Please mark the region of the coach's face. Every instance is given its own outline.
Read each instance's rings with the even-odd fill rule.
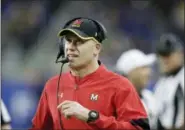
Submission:
[[[86,66],[86,65],[91,63],[95,60],[97,60],[99,52],[100,52],[101,45],[93,40],[85,40],[81,39],[74,34],[72,33],[68,33],[70,34],[65,35],[65,41],[66,39],[65,46],[65,51],[67,56],[69,60],[69,67],[71,67],[73,69],[80,69]]]

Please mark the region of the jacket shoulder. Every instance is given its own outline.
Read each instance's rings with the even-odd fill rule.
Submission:
[[[57,86],[58,81],[59,79],[59,75],[55,75],[53,76],[46,81],[44,89],[45,87],[46,91],[47,89],[52,88],[54,87],[52,86]],[[61,78],[60,76],[60,80],[68,76],[70,74],[68,73],[62,73]]]
[[[124,90],[132,90],[133,88],[133,86],[131,82],[125,77],[114,72],[112,72],[110,71],[107,77],[110,77],[112,84],[115,84],[113,85],[115,88],[121,90],[119,89]]]

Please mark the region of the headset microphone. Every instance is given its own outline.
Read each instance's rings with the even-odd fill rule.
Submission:
[[[63,58],[59,61],[60,56],[61,58],[61,53],[59,52],[56,59],[55,63],[63,63],[64,64],[69,62],[69,61],[68,57]]]
[[[69,62],[69,60],[66,56],[65,58],[64,45],[64,39],[63,38],[59,39],[61,40],[59,44],[59,51],[57,55],[57,57],[55,63],[63,63],[64,64]],[[62,57],[62,58],[59,62],[59,58]]]
[[[66,57],[59,62],[62,62],[64,64],[69,62],[69,61],[68,57]]]

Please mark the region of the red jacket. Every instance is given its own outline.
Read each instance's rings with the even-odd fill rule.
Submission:
[[[146,112],[139,98],[139,97],[131,83],[125,78],[114,73],[106,69],[104,65],[100,65],[100,67],[93,73],[88,75],[82,79],[78,79],[69,73],[64,73],[61,78],[60,83],[60,90],[59,99],[60,103],[66,100],[71,100],[79,102],[83,106],[91,110],[97,110],[100,114],[100,118],[94,122],[89,124],[73,117],[69,119],[64,118],[63,116],[59,119],[57,105],[57,101],[56,97],[58,76],[51,78],[46,84],[44,89],[35,115],[32,121],[33,125],[31,129],[38,129],[47,130],[60,129],[60,120],[62,120],[62,125],[64,130],[75,129],[106,129],[117,130],[123,129],[127,130],[136,129],[149,129],[149,125]]]

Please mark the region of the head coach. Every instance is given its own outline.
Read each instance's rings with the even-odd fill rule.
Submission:
[[[59,36],[62,40],[57,58],[57,59],[62,56],[66,59],[61,62],[69,64],[70,71],[53,77],[47,81],[41,96],[36,113],[32,121],[32,129],[42,129],[46,130],[59,129],[63,130],[80,129],[89,129],[94,130],[98,129],[125,130],[138,130],[142,129],[146,130],[150,129],[146,112],[138,95],[132,84],[127,79],[108,70],[99,60],[99,54],[101,51],[102,43],[106,38],[106,31],[102,24],[92,19],[79,17],[68,21],[61,31],[59,32]]]

